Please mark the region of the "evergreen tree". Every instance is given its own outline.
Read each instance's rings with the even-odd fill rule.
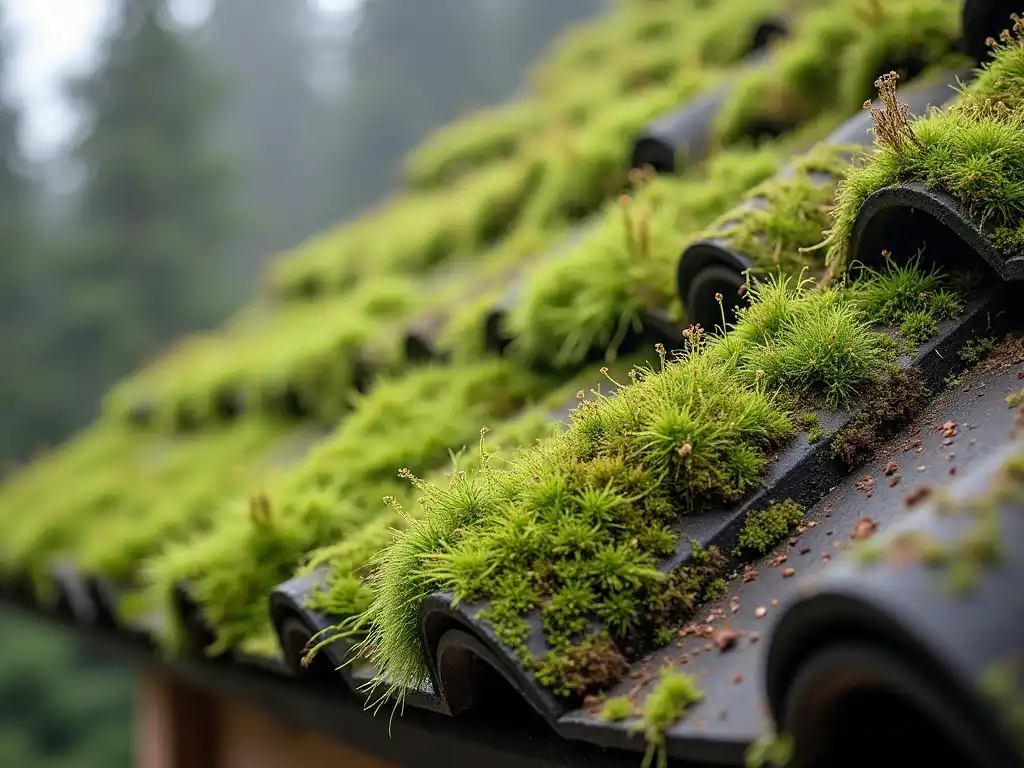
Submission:
[[[81,109],[86,127],[72,154],[85,172],[74,242],[68,244],[63,280],[66,290],[63,327],[57,342],[62,359],[72,361],[80,393],[96,397],[149,354],[183,332],[210,325],[224,315],[226,304],[222,257],[234,224],[229,206],[232,178],[223,155],[213,152],[208,136],[219,109],[221,93],[194,49],[194,41],[172,23],[165,0],[116,0],[112,30],[103,42],[96,70],[69,83],[69,96]]]
[[[291,246],[327,224],[313,200],[321,160],[313,143],[322,116],[312,87],[310,42],[315,17],[308,0],[216,0],[203,34],[210,57],[232,87],[224,106],[221,128],[240,157],[246,171],[242,189],[249,219],[255,226],[239,242],[232,259],[240,276],[253,276],[256,266],[265,258]]]
[[[4,375],[0,377],[0,462],[23,458],[34,448],[36,441],[63,437],[60,425],[53,423],[48,402],[52,397],[52,382],[43,370],[38,348],[42,314],[39,310],[42,266],[33,203],[33,187],[26,174],[26,163],[19,144],[20,110],[7,96],[9,57],[9,37],[0,17],[0,167],[0,358],[3,362]]]

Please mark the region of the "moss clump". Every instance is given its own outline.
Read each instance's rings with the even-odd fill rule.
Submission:
[[[719,117],[718,134],[728,141],[747,135],[791,129],[794,125],[833,109],[849,115],[869,96],[872,80],[883,72],[896,67],[913,76],[927,64],[937,64],[954,51],[959,30],[958,7],[944,0],[910,0],[898,4],[864,3],[823,4],[798,18],[792,36],[781,43],[775,56],[764,67],[751,71],[741,80]]]
[[[978,687],[981,693],[996,710],[1010,736],[1014,741],[1020,754],[1024,755],[1024,668],[1019,657],[1010,658],[990,663],[986,666],[978,683]]]
[[[543,123],[538,104],[531,102],[514,102],[503,106],[482,110],[433,134],[405,159],[404,174],[407,184],[416,190],[440,186],[489,163],[514,156],[526,138]]]
[[[903,264],[895,261],[888,252],[883,252],[884,266],[878,270],[861,267],[858,271],[862,279],[854,285],[855,301],[873,322],[898,327],[907,339],[916,345],[936,334],[940,322],[956,317],[963,311],[964,303],[960,284],[955,275],[942,272],[936,266],[926,270],[921,267],[921,252]]]
[[[628,332],[641,328],[643,312],[660,309],[677,313],[674,274],[679,254],[680,232],[697,231],[734,203],[747,189],[775,173],[781,164],[778,152],[740,149],[726,153],[681,177],[649,177],[634,173],[635,195],[607,205],[595,230],[582,241],[574,251],[532,273],[523,296],[509,320],[515,354],[558,367],[576,365],[595,351],[602,351],[611,360]]]
[[[773,728],[770,732],[761,737],[749,746],[745,754],[745,768],[762,768],[767,765],[781,768],[790,764],[794,753],[794,741],[792,735],[776,733]]]
[[[772,505],[765,509],[753,512],[747,518],[740,533],[737,551],[751,553],[764,554],[781,541],[796,524],[802,520],[805,512],[804,508],[790,499]]]
[[[612,378],[613,392],[580,400],[567,431],[554,433],[500,467],[491,466],[482,444],[479,473],[453,475],[443,486],[413,478],[423,506],[389,548],[378,554],[370,582],[375,600],[358,625],[367,631],[361,648],[396,692],[425,680],[426,667],[415,618],[421,598],[437,590],[452,591],[457,601],[487,601],[486,619],[511,647],[522,647],[530,632],[524,615],[538,610],[543,634],[551,651],[540,664],[544,683],[561,695],[577,694],[590,678],[579,666],[595,636],[620,648],[649,648],[658,629],[686,619],[695,606],[713,594],[727,560],[720,553],[695,547],[684,564],[664,572],[658,566],[668,555],[688,549],[669,532],[673,520],[711,504],[737,501],[760,481],[770,449],[795,433],[778,392],[815,402],[840,404],[867,388],[906,393],[884,333],[873,331],[855,292],[843,286],[819,291],[783,278],[750,286],[751,305],[741,311],[736,327],[722,337],[707,337],[698,327],[686,330],[686,351],[671,362],[660,348],[658,369],[639,366],[630,371],[628,385]],[[797,512],[791,502],[774,509],[764,522],[784,521],[783,533]],[[602,664],[592,672],[603,680],[610,666]]]
[[[332,581],[330,599],[336,608],[348,607],[347,615],[365,608],[366,591],[354,576],[375,551],[389,542],[390,528],[403,522],[400,515],[379,504],[382,496],[401,494],[406,484],[396,475],[395,466],[415,467],[419,471],[439,470],[450,457],[450,449],[473,441],[481,421],[511,417],[533,397],[547,388],[546,380],[500,360],[455,367],[428,365],[381,384],[358,402],[350,416],[301,463],[286,473],[269,474],[251,499],[237,498],[224,504],[208,529],[180,546],[171,547],[146,568],[153,604],[165,600],[175,582],[189,583],[218,639],[216,650],[226,649],[268,625],[263,597],[276,585],[294,575],[301,560],[315,549],[332,546],[332,554],[347,577]]]
[[[277,312],[253,307],[233,320],[226,328],[187,340],[174,351],[116,387],[107,400],[108,415],[129,422],[141,402],[153,406],[152,426],[162,431],[194,431],[211,424],[231,420],[245,413],[292,419],[314,418],[333,423],[347,410],[362,372],[396,370],[400,354],[395,340],[397,327],[418,303],[410,282],[395,279],[365,287],[354,293],[287,307]]]
[[[649,694],[644,702],[643,727],[648,746],[641,768],[648,768],[656,762],[657,768],[667,768],[668,762],[664,744],[666,730],[684,715],[687,709],[703,699],[703,694],[692,677],[683,673],[663,669],[657,687]]]
[[[628,667],[628,662],[612,641],[606,635],[598,635],[566,648],[562,652],[550,651],[536,662],[536,676],[539,682],[557,695],[565,697],[580,697],[588,693],[608,688],[620,679]]]
[[[782,271],[795,275],[806,267],[813,267],[814,263],[807,250],[820,240],[822,231],[828,226],[832,200],[835,189],[848,163],[846,158],[856,150],[852,147],[838,146],[820,146],[794,160],[791,173],[773,178],[751,190],[739,207],[724,214],[710,229],[705,236],[725,239],[732,249],[751,258],[757,271]],[[824,182],[819,176],[823,173],[829,175]]]
[[[800,427],[807,432],[807,442],[812,444],[817,442],[823,437],[824,433],[823,429],[820,424],[817,414],[808,412],[802,415],[798,422]]]
[[[136,583],[145,560],[169,547],[182,543],[204,527],[219,506],[267,472],[299,459],[318,434],[280,424],[243,418],[231,425],[199,434],[171,437],[155,434],[140,435],[121,424],[99,424],[5,484],[0,500],[0,516],[4,521],[3,566],[13,571],[44,571],[58,558],[67,558],[89,572],[123,583]],[[23,514],[30,507],[33,515]]]
[[[893,373],[885,384],[872,386],[864,395],[864,403],[850,424],[838,432],[832,446],[833,455],[852,467],[869,457],[883,440],[892,435],[895,429],[918,413],[927,401],[929,390],[923,378],[916,371],[899,371]]]
[[[967,86],[953,105],[910,123],[906,109],[896,98],[895,78],[886,76],[876,82],[886,106],[873,111],[876,148],[865,165],[852,169],[839,188],[833,226],[826,241],[829,245],[828,261],[840,271],[846,267],[852,229],[862,202],[874,191],[897,183],[918,182],[947,193],[962,203],[981,224],[998,233],[997,247],[1015,241],[1007,234],[1018,229],[1024,210],[1022,191],[1024,184],[1024,130],[1024,23],[1014,20],[1014,27],[994,48],[994,56],[977,79]]]
[[[625,696],[619,696],[608,699],[601,708],[600,715],[601,719],[610,722],[619,722],[634,717],[636,713],[635,708],[631,700]]]
[[[996,338],[989,337],[989,338],[970,340],[959,353],[960,362],[968,366],[974,366],[986,358],[992,351],[996,343]]]

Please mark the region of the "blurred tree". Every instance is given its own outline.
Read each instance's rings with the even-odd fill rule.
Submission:
[[[65,287],[63,324],[55,338],[58,356],[72,363],[81,402],[95,401],[107,387],[155,350],[186,331],[213,324],[234,304],[242,291],[224,278],[222,253],[236,226],[232,209],[232,167],[211,146],[209,133],[217,116],[222,94],[185,32],[173,24],[164,0],[115,0],[112,29],[101,45],[99,63],[92,73],[69,82],[68,95],[82,111],[85,129],[72,154],[85,172],[74,235],[63,256],[62,283]]]
[[[48,378],[42,370],[35,331],[40,320],[38,301],[40,268],[32,185],[29,181],[19,143],[20,112],[4,93],[0,95],[0,360],[4,361],[5,372],[0,381],[0,459],[24,458],[39,440],[55,439],[63,434],[50,416],[48,406],[53,394]],[[9,78],[9,36],[0,16],[0,83],[6,88]]]
[[[355,21],[346,19],[338,44],[344,47],[347,87],[340,97],[331,141],[336,148],[325,197],[336,204],[338,213],[350,214],[368,206],[395,186],[402,157],[433,130],[481,106],[498,103],[510,97],[522,80],[524,69],[567,24],[591,16],[605,4],[605,0],[438,0],[415,2],[405,0],[363,0]]]
[[[128,671],[86,653],[58,631],[35,622],[0,614],[0,654],[5,662],[0,669],[0,765],[16,768],[129,768],[132,756],[131,707],[132,688]]]
[[[251,224],[232,249],[231,259],[235,273],[246,279],[254,275],[254,267],[271,255],[289,247],[327,223],[313,201],[320,159],[313,142],[322,113],[312,85],[310,41],[316,19],[309,0],[216,0],[203,32],[204,46],[231,86],[219,126],[243,161],[245,175],[239,190]]]

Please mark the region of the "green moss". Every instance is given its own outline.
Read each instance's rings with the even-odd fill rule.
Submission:
[[[397,368],[399,356],[395,326],[416,307],[415,293],[410,283],[397,279],[371,285],[352,295],[343,295],[287,307],[277,312],[270,310],[242,313],[224,329],[188,339],[169,354],[115,388],[106,401],[107,414],[127,422],[139,406],[152,408],[154,426],[164,431],[191,431],[218,421],[228,420],[243,412],[290,418],[311,416],[332,423],[347,410],[361,371],[385,371]]]
[[[260,490],[249,499],[239,498],[218,509],[215,526],[183,545],[169,549],[149,564],[148,573],[153,604],[164,600],[174,582],[189,582],[219,640],[218,649],[226,648],[266,626],[267,618],[263,598],[276,584],[293,576],[301,559],[315,549],[334,546],[330,555],[348,568],[333,583],[328,599],[337,608],[347,602],[352,609],[361,608],[367,593],[350,579],[389,538],[388,528],[403,521],[379,500],[386,495],[400,495],[404,487],[394,467],[412,467],[420,471],[440,469],[448,459],[450,449],[472,441],[482,421],[514,415],[535,393],[545,390],[545,380],[499,360],[457,368],[430,364],[383,383],[359,400],[349,417],[302,462],[289,472],[266,477]],[[253,508],[257,501],[267,513],[254,517]],[[388,525],[380,525],[376,519],[390,517]]]
[[[859,407],[851,422],[836,434],[832,447],[832,454],[850,466],[854,466],[869,457],[883,440],[892,435],[896,428],[914,416],[925,404],[929,391],[922,377],[914,371],[893,372],[885,383],[872,385],[864,393]]]
[[[987,338],[970,340],[959,353],[959,358],[962,363],[968,366],[974,366],[986,358],[992,351],[996,343],[996,338]]]
[[[705,236],[725,238],[731,248],[751,258],[757,270],[781,270],[790,274],[799,273],[802,268],[815,266],[811,256],[806,250],[820,241],[822,232],[828,225],[832,198],[839,179],[848,164],[845,159],[853,149],[839,146],[817,148],[797,159],[793,164],[793,172],[785,177],[776,177],[752,189],[739,207],[723,215],[711,227]],[[831,181],[821,181],[821,173],[829,173]]]
[[[719,116],[718,133],[726,141],[732,141],[755,130],[758,125],[775,126],[784,130],[832,109],[849,114],[870,96],[871,81],[880,74],[914,58],[933,64],[953,53],[959,31],[958,8],[944,0],[910,0],[896,4],[824,3],[797,18],[794,33],[779,45],[779,50],[769,63],[746,74],[737,86]]]
[[[870,388],[913,400],[913,376],[896,372],[887,335],[871,329],[869,307],[858,292],[842,286],[821,291],[783,279],[751,285],[751,303],[730,333],[714,338],[693,327],[686,332],[687,353],[670,362],[662,349],[656,367],[637,366],[621,379],[609,375],[613,392],[580,399],[567,431],[552,433],[508,462],[494,467],[483,444],[477,472],[453,475],[443,485],[412,478],[422,506],[390,547],[378,555],[370,582],[375,599],[359,625],[366,630],[360,650],[375,662],[394,693],[425,679],[426,669],[414,616],[421,598],[437,590],[452,591],[456,600],[487,601],[491,606],[483,617],[514,648],[526,640],[525,613],[538,609],[549,652],[539,663],[538,676],[561,696],[583,695],[616,666],[602,661],[592,671],[581,667],[596,659],[592,648],[641,647],[656,640],[658,630],[684,621],[694,606],[716,594],[726,559],[718,552],[696,549],[688,564],[665,573],[656,566],[678,547],[669,527],[678,516],[711,504],[737,501],[760,481],[770,449],[795,433],[783,404],[795,396],[837,406]],[[790,501],[760,514],[748,527],[741,548],[765,552],[801,513]],[[868,428],[882,430],[894,417],[875,401],[862,409]]]
[[[909,123],[905,114],[901,114],[893,80],[883,79],[877,84],[887,104],[875,120],[883,120],[883,126],[876,128],[876,148],[864,166],[852,169],[839,188],[833,226],[826,241],[829,246],[828,260],[839,270],[845,269],[848,257],[850,234],[860,206],[872,192],[895,183],[919,182],[952,195],[982,223],[993,229],[1016,228],[1023,211],[1020,200],[1024,199],[1024,110],[1017,108],[1024,93],[1024,27],[1019,23],[996,48],[994,58],[950,107]]]
[[[1024,400],[1024,390],[1019,391],[1021,392],[1012,393],[1006,396],[1004,399],[1009,408],[1020,408]]]
[[[543,121],[536,102],[514,102],[504,106],[482,110],[433,134],[407,157],[404,167],[405,180],[413,188],[429,188],[448,183],[461,175],[497,160],[507,159],[515,155],[521,144]]]
[[[763,768],[763,766],[777,766],[781,768],[790,764],[794,753],[794,741],[792,735],[776,733],[773,729],[752,743],[745,753],[745,768]]]
[[[669,670],[662,670],[658,684],[644,702],[643,727],[648,746],[641,768],[647,768],[656,762],[657,768],[667,768],[668,762],[664,745],[665,733],[669,727],[682,717],[688,708],[702,700],[704,695],[693,678],[683,673]]]
[[[627,696],[619,696],[608,699],[601,708],[600,716],[603,720],[611,722],[617,722],[628,719],[635,716],[635,709],[633,704]]]
[[[818,442],[824,435],[824,431],[820,424],[817,414],[809,412],[802,415],[798,421],[801,428],[807,432],[807,442],[812,444]]]
[[[760,554],[764,554],[781,541],[788,533],[790,529],[803,519],[805,509],[789,499],[752,513],[747,518],[739,537],[738,548],[741,552],[745,551]]]
[[[781,165],[779,155],[770,151],[737,150],[720,155],[707,165],[679,178],[659,177],[649,181],[636,176],[639,188],[633,197],[606,206],[599,224],[571,253],[532,272],[523,297],[509,319],[515,353],[527,359],[561,367],[578,364],[597,349],[612,359],[626,334],[641,327],[643,311],[657,309],[676,311],[675,272],[679,254],[681,232],[697,231],[731,205],[747,189],[773,174]]]
[[[906,314],[900,326],[901,333],[913,344],[920,344],[936,334],[938,329],[938,324],[933,314],[926,312],[913,312]]]
[[[987,664],[978,683],[978,688],[987,701],[996,709],[1000,718],[1017,747],[1020,754],[1024,755],[1024,672],[1019,658],[1012,658]]]
[[[283,464],[296,460],[317,435],[292,427],[244,419],[230,426],[209,432],[173,438],[156,435],[141,436],[117,425],[100,425],[4,486],[0,499],[0,516],[5,521],[3,555],[5,566],[13,570],[42,570],[63,556],[89,571],[120,582],[134,582],[148,557],[184,541],[204,527],[218,507],[257,478]],[[21,514],[26,507],[34,510],[31,516]],[[65,477],[76,477],[75,483],[65,483]]]

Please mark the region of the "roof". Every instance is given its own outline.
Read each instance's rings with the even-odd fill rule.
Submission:
[[[888,10],[883,32],[842,3],[683,6],[632,1],[565,37],[538,66],[523,99],[446,129],[410,157],[406,190],[378,209],[281,257],[262,295],[223,328],[184,342],[112,390],[101,419],[71,441],[8,478],[0,489],[0,570],[5,598],[137,653],[169,651],[177,674],[258,695],[269,706],[323,722],[327,711],[381,754],[436,754],[438,734],[453,733],[499,762],[543,744],[572,764],[600,757],[562,739],[731,765],[768,729],[760,706],[774,609],[821,567],[823,543],[869,517],[883,532],[938,465],[965,469],[1004,441],[1006,404],[1022,362],[1018,337],[990,343],[1019,327],[1003,285],[1019,278],[1021,212],[1005,202],[1024,178],[1020,157],[1020,39],[1010,34],[993,65],[957,97],[959,7],[944,0],[912,0]],[[391,743],[378,742],[386,720],[361,712],[357,690],[375,682],[404,695],[407,708]],[[746,280],[743,272],[809,274],[826,283],[857,262],[873,267],[849,287]],[[521,730],[487,724],[500,679],[527,703]],[[920,473],[896,459],[909,422],[921,434]],[[522,524],[541,549],[516,550],[494,531]],[[900,68],[905,86],[883,76],[873,112],[857,112],[874,76]],[[672,165],[630,170],[631,155],[653,144]],[[981,185],[959,183],[998,158],[1004,170]],[[910,125],[903,103],[917,116],[955,96],[957,107]],[[869,122],[882,127],[869,162],[850,165],[867,147]],[[722,617],[739,633],[719,655]],[[974,377],[935,397],[970,362]],[[800,79],[809,61],[823,68],[824,80]],[[333,639],[305,664],[309,640]],[[976,448],[951,450],[973,428]],[[724,337],[702,331],[722,322],[735,327]],[[787,33],[764,49],[765,28]],[[601,761],[636,760],[612,750]],[[774,699],[769,714],[789,724]]]

